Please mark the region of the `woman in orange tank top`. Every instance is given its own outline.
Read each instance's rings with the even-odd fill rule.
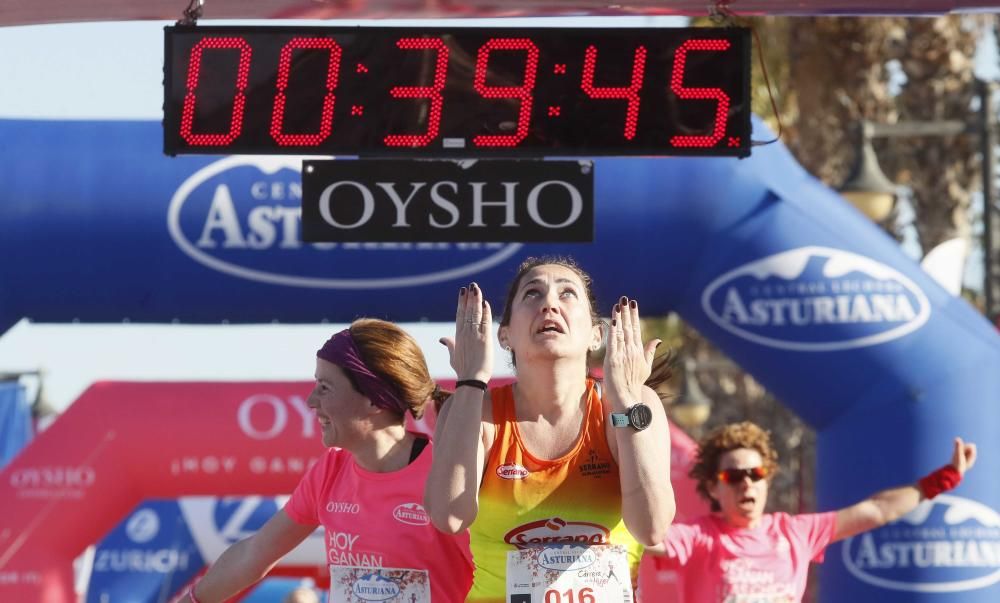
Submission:
[[[437,418],[436,453],[425,492],[425,506],[436,528],[452,534],[470,529],[476,573],[468,601],[583,603],[590,601],[631,601],[641,547],[661,543],[674,516],[675,504],[669,479],[670,445],[666,416],[656,393],[645,384],[652,374],[660,380],[670,375],[666,359],[652,362],[659,340],[643,346],[637,302],[623,297],[614,305],[607,334],[603,387],[587,377],[588,356],[600,347],[605,329],[597,314],[589,276],[568,258],[530,258],[521,265],[509,290],[497,335],[516,368],[517,383],[488,391],[486,385],[491,377],[493,341],[491,307],[475,282],[459,291],[455,338],[443,338],[458,378],[456,390]]]

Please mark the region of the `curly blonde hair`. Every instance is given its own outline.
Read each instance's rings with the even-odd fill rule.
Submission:
[[[772,446],[769,432],[748,421],[717,427],[700,441],[695,462],[689,472],[689,476],[696,481],[698,493],[710,503],[713,511],[721,510],[718,504],[709,494],[709,487],[716,482],[719,469],[719,462],[722,455],[730,451],[742,448],[756,450],[761,456],[769,479],[778,472],[777,453]]]

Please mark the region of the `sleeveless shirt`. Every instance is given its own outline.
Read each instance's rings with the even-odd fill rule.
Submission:
[[[504,601],[506,588],[505,577],[508,551],[531,546],[578,543],[585,544],[621,544],[627,547],[632,582],[634,588],[642,547],[627,530],[622,518],[620,481],[618,467],[611,454],[606,436],[604,409],[594,381],[588,379],[586,413],[580,433],[572,449],[558,459],[546,460],[535,457],[525,448],[517,425],[512,384],[491,390],[496,439],[487,456],[479,497],[479,512],[470,528],[471,546],[475,567],[473,586],[467,600],[479,603]]]

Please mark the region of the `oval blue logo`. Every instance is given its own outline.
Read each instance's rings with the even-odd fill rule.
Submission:
[[[321,243],[309,244],[301,242],[301,157],[230,156],[207,165],[186,179],[171,198],[166,225],[174,243],[191,259],[211,269],[244,279],[286,286],[337,289],[378,289],[431,284],[465,277],[495,266],[515,254],[523,245],[496,243]]]
[[[589,547],[570,545],[562,546],[549,546],[540,551],[538,557],[538,562],[540,566],[548,569],[560,571],[576,571],[591,566],[596,560],[596,554]]]
[[[1000,582],[1000,515],[993,509],[976,501],[951,495],[941,495],[930,501],[924,501],[912,512],[898,521],[875,531],[848,538],[842,545],[843,563],[852,575],[865,583],[892,590],[928,593],[956,592],[984,588]]]
[[[127,521],[125,528],[125,532],[129,539],[136,543],[145,543],[154,539],[159,532],[160,526],[160,521],[159,516],[153,509],[140,509],[131,516]]]
[[[785,251],[740,266],[714,279],[702,293],[702,309],[714,323],[740,337],[768,347],[801,351],[833,351],[874,345],[896,339],[914,331],[927,322],[931,311],[928,297],[912,280],[893,268],[864,256],[833,248],[810,246]]]
[[[374,573],[363,576],[355,582],[352,588],[354,595],[363,600],[368,601],[384,601],[400,595],[400,586],[394,581]]]

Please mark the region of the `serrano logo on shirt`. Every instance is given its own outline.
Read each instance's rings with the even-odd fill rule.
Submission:
[[[586,462],[579,465],[578,468],[581,474],[586,477],[599,477],[611,473],[611,463],[607,458],[603,457],[595,450],[591,449],[588,453]]]
[[[399,522],[411,525],[420,526],[424,526],[430,523],[429,517],[422,505],[415,503],[404,503],[396,507],[393,512],[393,517]]]
[[[497,467],[496,472],[497,476],[503,479],[512,480],[517,480],[526,478],[529,474],[529,471],[524,467],[518,464],[505,464]]]
[[[504,538],[505,542],[519,548],[524,548],[537,545],[554,544],[605,544],[609,542],[610,531],[605,527],[595,523],[567,521],[557,517],[553,517],[521,525],[508,532]]]

